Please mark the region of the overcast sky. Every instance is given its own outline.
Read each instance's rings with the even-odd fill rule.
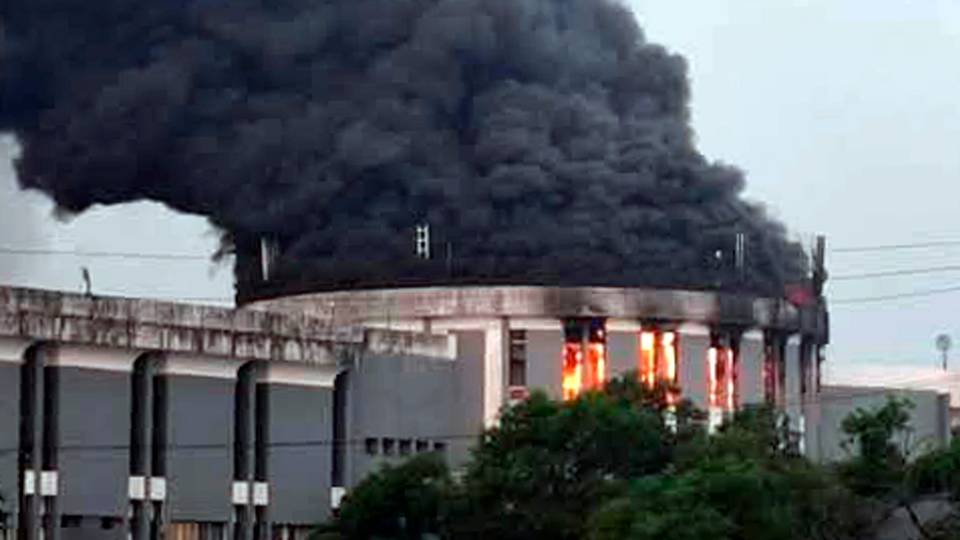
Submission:
[[[954,0],[814,1],[786,0],[630,0],[649,39],[685,56],[690,64],[693,94],[693,119],[702,150],[711,158],[737,165],[748,174],[748,197],[765,202],[798,236],[808,242],[816,233],[825,233],[832,248],[960,239],[960,3]],[[960,286],[960,272],[942,274],[831,282],[833,344],[830,349],[831,369],[855,373],[857,363],[936,365],[934,336],[942,331],[953,335],[960,349],[960,293],[872,303],[846,303],[842,300]],[[0,247],[66,250],[151,252],[208,255],[216,248],[216,237],[202,219],[174,214],[152,203],[97,209],[64,222],[56,220],[43,197],[17,192],[9,161],[16,148],[9,139],[0,144]],[[89,266],[97,292],[176,298],[226,298],[232,295],[230,268],[202,260],[154,261],[66,256],[15,256],[0,254],[0,283],[80,290],[80,266]],[[871,271],[960,265],[960,246],[951,248],[863,253],[829,252],[829,269],[837,277]]]

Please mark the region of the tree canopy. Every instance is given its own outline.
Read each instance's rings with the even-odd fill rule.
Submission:
[[[671,540],[841,540],[867,537],[885,509],[899,508],[921,494],[950,491],[960,497],[960,444],[922,456],[915,463],[908,461],[898,441],[909,419],[910,403],[896,399],[875,410],[858,410],[843,422],[852,458],[836,467],[813,464],[800,455],[784,415],[767,406],[747,407],[735,414],[714,434],[706,433],[703,414],[686,402],[674,403],[675,389],[667,387],[646,388],[630,375],[609,382],[602,391],[589,392],[572,401],[555,401],[540,392],[503,412],[498,426],[484,431],[460,475],[453,475],[438,456],[421,456],[371,475],[352,490],[335,519],[328,525],[326,539],[450,539]],[[936,533],[922,530],[930,539]]]

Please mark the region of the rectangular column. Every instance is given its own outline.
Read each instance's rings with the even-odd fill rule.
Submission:
[[[764,337],[762,332],[758,330],[752,330],[743,333],[740,338],[739,351],[738,375],[740,403],[744,405],[755,404],[760,404],[764,402]]]
[[[691,400],[698,408],[706,411],[708,407],[707,395],[708,391],[708,351],[710,347],[710,331],[707,326],[693,323],[682,324],[677,330],[679,367],[679,381],[683,398]]]

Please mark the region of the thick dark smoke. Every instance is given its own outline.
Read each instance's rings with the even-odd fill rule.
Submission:
[[[684,60],[645,40],[630,10],[611,0],[7,0],[0,9],[0,130],[14,130],[25,150],[17,168],[21,186],[46,191],[64,209],[78,213],[91,205],[153,198],[181,211],[207,216],[241,252],[265,235],[281,244],[280,283],[323,286],[414,282],[423,279],[528,283],[718,286],[779,293],[784,282],[800,278],[805,262],[801,251],[761,209],[740,199],[744,178],[736,168],[709,162],[695,149],[688,115],[688,84]],[[414,257],[413,230],[417,223],[431,224],[433,259],[423,262]],[[733,247],[738,231],[747,239],[743,269],[733,271]],[[237,267],[241,283],[251,283],[247,264]]]

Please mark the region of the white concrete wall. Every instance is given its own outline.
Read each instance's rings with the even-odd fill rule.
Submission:
[[[846,417],[859,408],[869,410],[883,406],[890,396],[905,397],[914,403],[915,407],[911,412],[910,431],[906,439],[902,442],[910,454],[914,457],[926,449],[943,446],[949,442],[949,401],[945,394],[927,390],[911,390],[849,386],[824,386],[818,402],[820,420],[815,426],[811,426],[819,435],[817,444],[810,446],[808,456],[821,461],[838,461],[850,456],[841,446],[845,438],[840,425]]]

